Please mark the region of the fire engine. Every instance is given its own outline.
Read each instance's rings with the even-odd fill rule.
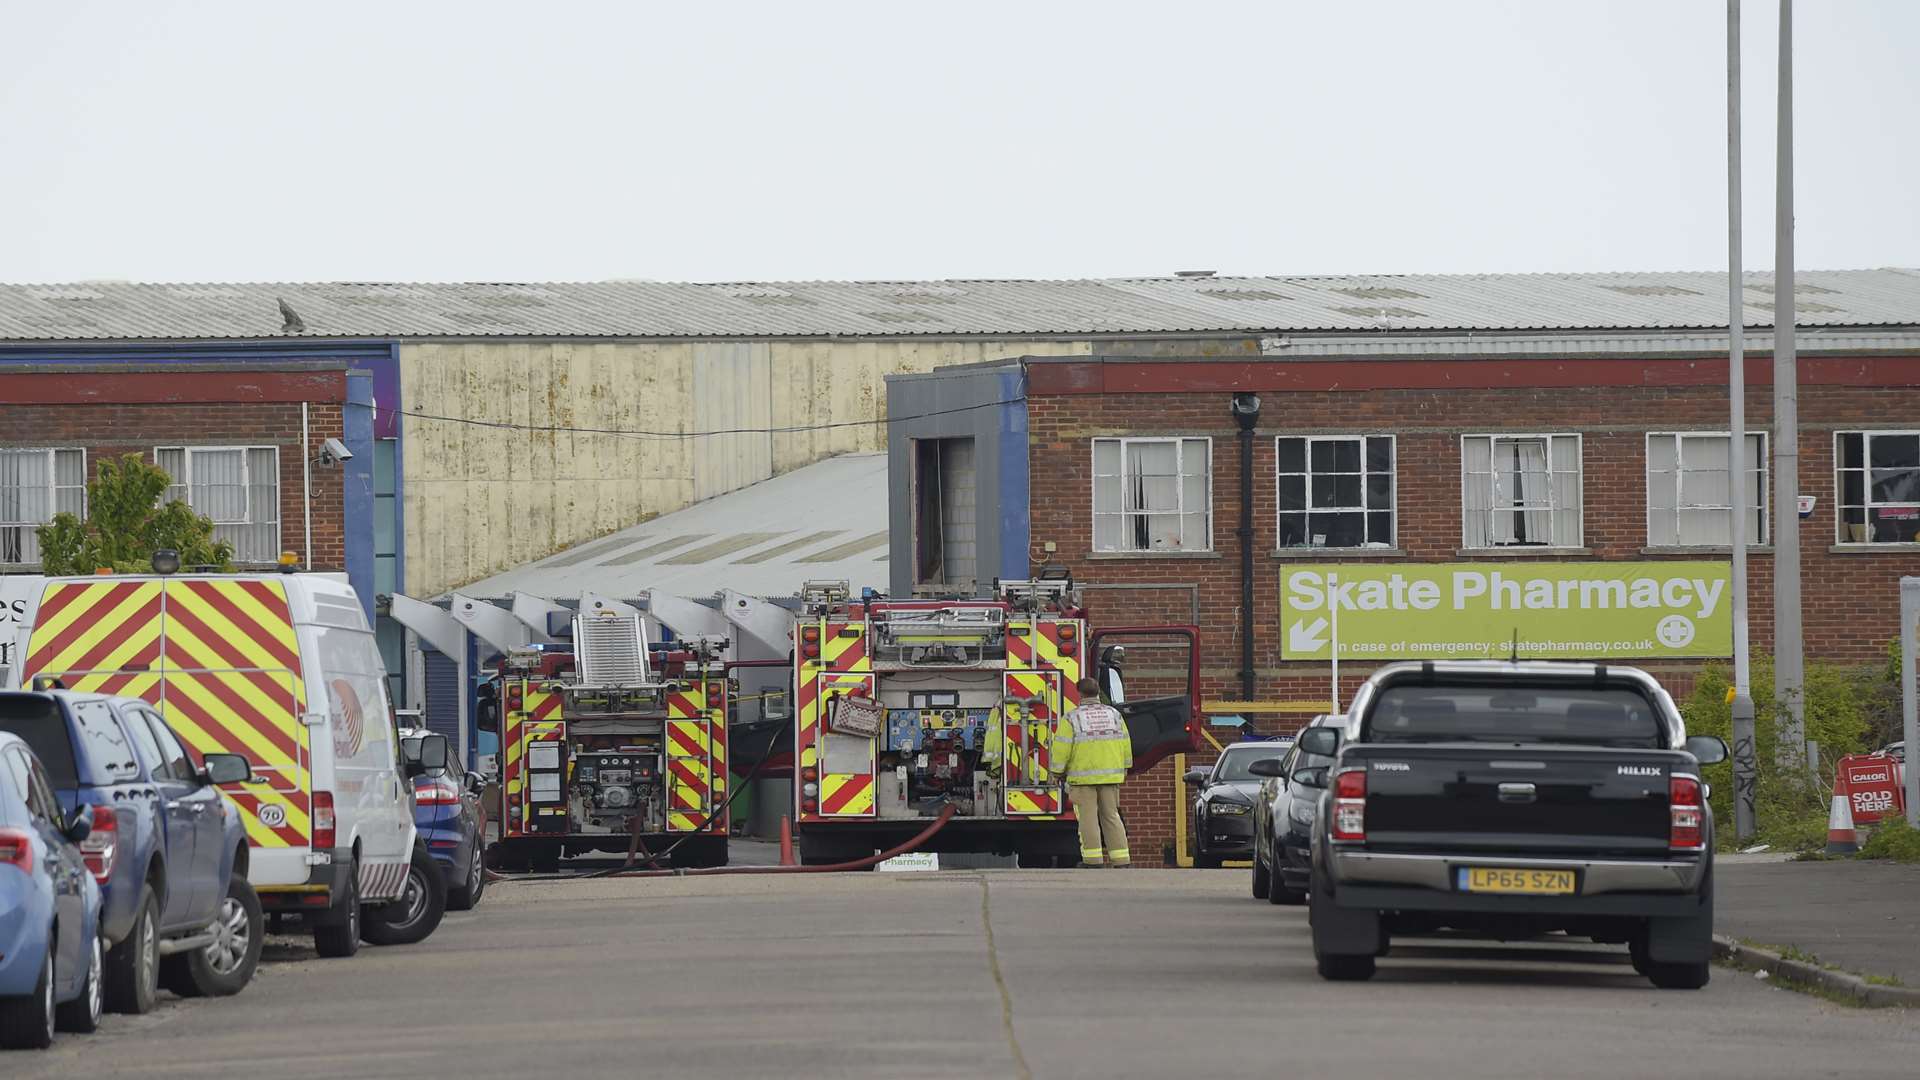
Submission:
[[[1051,777],[1049,749],[1058,719],[1079,704],[1082,670],[1093,670],[1127,720],[1134,743],[1136,772],[1194,744],[1199,714],[1198,631],[1189,626],[1107,628],[1089,637],[1086,613],[1069,578],[998,581],[990,599],[852,597],[844,582],[808,582],[794,631],[793,672],[794,831],[803,863],[826,864],[862,857],[906,839],[952,803],[956,816],[922,850],[1014,854],[1023,866],[1070,865],[1079,858],[1076,826],[1062,789]],[[1186,692],[1142,701],[1125,701],[1118,672],[1125,649],[1111,640],[1128,637],[1184,638]]]
[[[648,647],[640,615],[596,602],[585,604],[572,621],[571,651],[524,649],[511,651],[501,663],[496,687],[479,716],[481,729],[500,732],[499,840],[490,860],[500,870],[555,870],[562,855],[590,851],[627,851],[636,837],[647,853],[667,851],[674,866],[717,866],[727,862],[728,812],[726,639],[703,637]]]

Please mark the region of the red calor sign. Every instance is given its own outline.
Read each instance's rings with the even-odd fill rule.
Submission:
[[[1839,762],[1839,783],[1848,800],[1854,823],[1858,825],[1870,825],[1883,819],[1904,813],[1904,800],[1897,763],[1892,757],[1880,755],[1847,755]]]

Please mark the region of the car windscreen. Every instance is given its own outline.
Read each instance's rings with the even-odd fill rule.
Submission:
[[[75,757],[66,722],[55,700],[37,695],[0,695],[0,729],[19,735],[43,764],[53,785],[58,788],[73,788],[78,786]]]
[[[1231,747],[1223,756],[1213,777],[1214,782],[1258,780],[1249,770],[1253,763],[1260,760],[1277,759],[1284,755],[1288,747],[1276,746],[1245,750]]]
[[[1385,743],[1479,741],[1510,743],[1567,743],[1622,748],[1664,749],[1665,739],[1658,712],[1650,699],[1627,687],[1503,684],[1476,686],[1397,685],[1381,689],[1369,711],[1365,741]]]

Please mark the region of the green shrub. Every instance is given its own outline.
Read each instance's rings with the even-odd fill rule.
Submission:
[[[1756,835],[1751,842],[1768,844],[1779,850],[1810,850],[1824,845],[1835,763],[1844,754],[1864,752],[1876,732],[1876,710],[1886,674],[1879,668],[1857,669],[1815,662],[1807,664],[1804,713],[1807,737],[1819,744],[1821,775],[1784,771],[1776,764],[1779,748],[1772,657],[1758,654],[1752,658],[1751,677],[1756,716],[1755,731],[1759,774],[1756,793]],[[1732,745],[1731,718],[1727,692],[1732,683],[1732,669],[1718,664],[1703,671],[1682,707],[1689,733],[1717,735]],[[1711,799],[1720,847],[1736,847],[1731,761],[1703,768],[1703,777],[1712,787]]]
[[[1882,858],[1911,863],[1920,862],[1920,829],[1916,829],[1901,817],[1889,817],[1874,827],[1860,851],[1860,858]]]

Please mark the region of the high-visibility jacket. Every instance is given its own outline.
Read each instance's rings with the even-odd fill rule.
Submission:
[[[1063,777],[1072,785],[1122,784],[1133,761],[1130,736],[1119,710],[1096,701],[1086,703],[1067,713],[1056,727],[1050,750],[1051,770],[1056,777]]]

